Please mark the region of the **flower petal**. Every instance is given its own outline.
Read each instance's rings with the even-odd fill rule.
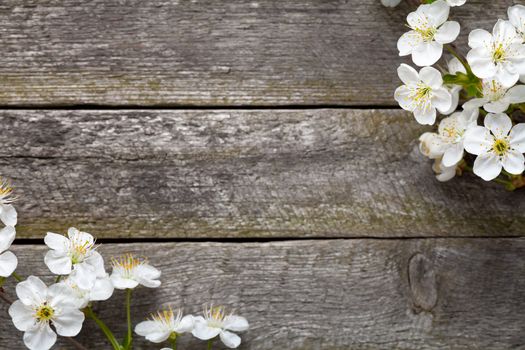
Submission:
[[[221,332],[221,328],[209,327],[205,321],[203,322],[196,322],[192,331],[193,336],[194,336],[199,339],[204,340],[208,340],[213,338],[217,336]]]
[[[419,75],[417,71],[413,68],[410,66],[406,64],[402,64],[398,67],[397,72],[400,79],[405,85],[416,84],[420,81]]]
[[[437,42],[443,44],[447,44],[453,42],[458,36],[460,32],[460,24],[455,21],[447,21],[438,29],[434,38]]]
[[[512,122],[510,118],[505,114],[501,113],[496,114],[488,113],[484,120],[485,127],[489,129],[496,138],[500,139],[506,137],[509,133],[512,127]]]
[[[487,112],[492,113],[502,113],[506,111],[510,105],[509,101],[505,98],[502,98],[502,99],[484,104],[484,108]]]
[[[47,232],[47,233],[44,239],[45,244],[51,249],[56,250],[62,252],[67,252],[68,246],[69,246],[69,242],[68,238],[62,235],[50,232]]]
[[[443,50],[443,45],[434,41],[429,42],[423,42],[415,47],[412,53],[412,59],[415,64],[422,67],[425,66],[430,66],[436,63],[441,57]]]
[[[96,272],[94,267],[85,262],[81,263],[75,264],[72,266],[77,277],[75,279],[79,288],[86,290],[90,290],[95,283],[97,277]]]
[[[432,67],[425,67],[420,70],[419,77],[423,83],[424,83],[433,89],[439,89],[441,88],[443,84],[443,80],[440,72],[436,69]]]
[[[405,85],[398,87],[395,91],[394,96],[394,98],[399,104],[402,109],[412,112],[414,109],[415,104],[414,103],[413,99],[411,97],[411,92],[409,88]]]
[[[418,141],[420,141],[419,148],[421,153],[431,159],[435,159],[440,157],[444,154],[445,145],[439,135],[435,133],[425,132],[427,133],[422,134]]]
[[[485,30],[481,29],[476,29],[472,31],[471,31],[468,38],[468,46],[472,48],[473,49],[480,47],[484,48],[485,47],[489,47],[492,42],[493,39],[492,34]]]
[[[459,72],[462,73],[466,74],[467,73],[465,68],[458,58],[454,57],[448,61],[447,64],[448,72],[451,74],[455,74]]]
[[[525,153],[525,123],[519,123],[513,127],[509,135],[509,141],[512,148],[520,152]]]
[[[45,300],[47,293],[47,286],[37,277],[33,276],[29,276],[26,280],[21,282],[16,285],[16,293],[21,302],[28,306],[39,305]]]
[[[508,90],[505,96],[511,104],[512,103],[520,103],[525,102],[525,85],[520,85],[512,87]]]
[[[450,109],[453,103],[451,94],[448,90],[444,88],[440,88],[440,89],[433,90],[432,95],[432,100],[431,98],[432,105],[436,108],[441,112],[444,113]]]
[[[498,71],[496,66],[493,61],[488,51],[483,47],[478,47],[469,51],[467,55],[467,60],[474,74],[478,77],[483,79],[488,78],[495,76]]]
[[[49,324],[43,324],[39,325],[37,324],[32,328],[24,333],[23,339],[26,346],[31,350],[48,350],[56,343],[57,337],[56,333],[50,328]]]
[[[48,300],[49,305],[53,307],[62,308],[75,308],[78,301],[71,288],[67,285],[63,283],[57,283],[50,286],[49,287],[47,292]]]
[[[490,181],[497,177],[501,173],[502,165],[499,159],[495,154],[491,153],[486,153],[478,156],[474,162],[473,172],[480,177],[486,181]]]
[[[6,226],[1,230],[0,231],[0,253],[9,249],[14,240],[16,235],[16,231],[14,227],[12,226]]]
[[[114,287],[109,277],[97,279],[90,293],[89,299],[92,301],[101,301],[109,299],[112,295],[114,291]]]
[[[474,98],[464,103],[462,107],[466,110],[475,109],[477,109],[482,106],[487,102],[487,100],[483,98]]]
[[[72,267],[71,258],[64,253],[65,252],[60,252],[56,250],[51,250],[46,253],[44,260],[46,265],[52,273],[62,275],[67,275],[71,273]]]
[[[414,31],[410,31],[403,34],[398,40],[397,44],[397,48],[399,52],[399,56],[406,56],[412,53],[413,49],[421,43],[423,42],[423,38],[418,34]]]
[[[18,261],[16,255],[9,251],[7,251],[1,254],[0,255],[0,277],[9,277],[15,270],[18,264]]]
[[[424,125],[433,125],[436,119],[436,109],[433,107],[427,108],[429,107],[424,107],[422,108],[417,108],[413,111],[414,115],[415,118],[418,123]]]
[[[523,154],[518,151],[514,150],[510,150],[502,160],[502,164],[504,169],[511,174],[518,175],[522,173],[525,169],[525,158]]]
[[[115,289],[132,289],[138,286],[139,282],[136,281],[128,278],[124,278],[123,276],[118,273],[113,272],[110,277],[110,279]]]
[[[494,139],[487,128],[480,126],[473,126],[465,131],[464,142],[464,146],[466,151],[472,154],[477,155],[483,154],[487,152],[491,149],[494,141]]]
[[[176,332],[180,334],[188,332],[191,332],[194,327],[194,317],[191,315],[185,315],[181,320],[178,325],[174,330]]]
[[[82,327],[85,318],[84,313],[77,309],[73,308],[62,308],[60,314],[53,318],[53,324],[56,329],[57,333],[62,336],[68,337],[72,337],[78,335]]]
[[[422,13],[427,17],[429,22],[436,27],[440,26],[442,24],[447,20],[449,16],[450,8],[445,1],[438,0],[428,5],[420,5],[417,11],[418,12]]]
[[[443,156],[442,162],[445,167],[450,167],[454,166],[463,158],[464,150],[463,144],[460,142],[448,147]]]
[[[508,44],[514,42],[520,41],[517,34],[515,27],[508,21],[503,20],[499,18],[497,22],[494,26],[493,31],[493,39],[497,42]]]
[[[13,323],[17,329],[21,331],[25,331],[32,328],[35,324],[36,320],[33,315],[34,315],[34,311],[32,307],[25,305],[19,300],[16,300],[9,308],[9,314],[11,317]]]
[[[241,341],[240,337],[234,333],[225,330],[220,332],[220,338],[223,343],[229,348],[236,348],[240,345]]]
[[[12,205],[8,204],[9,205],[2,205],[2,209],[0,212],[0,220],[5,224],[3,225],[12,226],[16,226],[17,222],[17,214],[16,210]]]
[[[152,266],[145,264],[136,267],[134,271],[134,275],[136,280],[141,284],[146,287],[151,288],[155,288],[159,287],[161,283],[158,279],[161,275],[161,271]]]
[[[230,315],[225,318],[224,323],[224,329],[228,330],[237,331],[237,332],[242,331],[246,331],[249,327],[248,320],[247,322],[246,318],[240,316]]]

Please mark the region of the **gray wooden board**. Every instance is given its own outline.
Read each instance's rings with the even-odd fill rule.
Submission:
[[[9,110],[0,112],[0,174],[12,180],[20,197],[17,205],[20,215],[18,231],[20,237],[42,238],[46,231],[64,232],[70,226],[75,226],[104,238],[177,237],[258,237],[465,236],[524,235],[525,203],[523,190],[510,193],[469,174],[445,184],[435,181],[430,162],[418,152],[417,139],[426,128],[419,126],[408,113],[397,110],[337,110],[241,110],[201,111],[128,110],[112,111],[80,110]]]
[[[270,0],[266,1],[248,0],[229,1],[149,0],[91,1],[69,0],[3,0],[0,5],[0,105],[68,105],[89,104],[112,105],[193,105],[197,106],[266,105],[394,105],[393,90],[399,83],[395,72],[398,65],[409,60],[399,58],[396,46],[397,39],[405,30],[405,17],[413,7],[404,2],[397,10],[381,7],[379,0]],[[462,24],[462,34],[459,43],[463,53],[467,50],[465,38],[472,29],[480,27],[489,30],[498,18],[504,18],[511,0],[470,0],[461,8],[453,8],[451,16]]]
[[[162,269],[162,286],[158,289],[137,289],[132,313],[135,324],[158,308],[170,304],[176,307],[184,306],[187,313],[199,314],[203,303],[210,302],[231,307],[250,321],[252,328],[242,335],[244,342],[240,349],[327,349],[521,349],[525,348],[525,319],[523,315],[525,308],[525,239],[458,239],[367,239],[296,241],[265,243],[177,243],[107,244],[100,248],[106,259],[127,252],[150,257],[150,263]],[[19,246],[14,249],[21,263],[20,274],[48,275],[43,259],[46,248],[42,246]],[[118,292],[115,300],[97,304],[96,308],[120,337],[124,334],[123,292]],[[6,306],[0,303],[0,349],[23,349],[20,332],[14,330],[5,312]],[[89,320],[79,340],[92,349],[108,349],[101,335]],[[206,345],[185,335],[179,349],[205,349]],[[161,349],[159,345],[148,344],[140,340],[137,349]],[[13,284],[8,284],[8,290],[11,297]],[[45,277],[50,284],[53,277]]]

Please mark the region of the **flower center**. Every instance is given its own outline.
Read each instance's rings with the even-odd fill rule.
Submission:
[[[36,319],[40,322],[47,322],[51,320],[55,313],[54,309],[45,303],[44,303],[37,309],[35,315]]]
[[[118,258],[112,258],[111,262],[114,269],[121,269],[125,277],[131,277],[133,271],[136,267],[145,263],[144,259],[135,258],[130,252]]]
[[[0,178],[0,204],[5,204],[3,205],[9,204],[14,202],[17,198],[13,196],[13,192],[12,194],[13,189],[10,184],[7,180],[1,180]]]
[[[73,264],[77,264],[83,262],[86,256],[94,247],[95,243],[87,241],[82,241],[79,239],[75,238],[71,240],[69,252],[70,257]]]
[[[225,317],[226,317],[226,311],[225,307],[221,306],[213,307],[213,306],[208,309],[204,310],[204,314],[206,319],[208,323],[208,326],[217,328],[221,328]]]
[[[505,139],[496,139],[494,143],[492,148],[495,153],[500,156],[503,156],[509,151],[510,147],[509,142]]]
[[[506,60],[506,52],[504,47],[502,43],[495,44],[495,45],[493,49],[493,62],[496,63],[500,63]]]
[[[493,102],[495,102],[501,99],[505,94],[507,90],[500,83],[495,80],[493,80],[489,83],[487,83],[483,84],[483,96]]]
[[[172,328],[173,325],[179,323],[182,318],[182,313],[181,309],[177,310],[177,315],[175,315],[175,314],[171,307],[168,308],[168,309],[160,311],[154,314],[151,314],[151,318],[153,321],[161,323],[164,327],[168,328]]]
[[[421,36],[421,37],[424,41],[428,42],[433,40],[435,35],[437,31],[437,29],[433,27],[429,26],[424,26],[422,27],[417,27],[413,29]]]

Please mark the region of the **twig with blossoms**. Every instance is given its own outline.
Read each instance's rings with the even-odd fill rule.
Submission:
[[[413,113],[417,123],[433,125],[438,121],[438,133],[424,133],[420,138],[420,149],[423,154],[434,160],[433,168],[439,181],[447,181],[465,171],[471,171],[484,180],[503,184],[509,191],[525,186],[525,123],[520,122],[525,116],[525,86],[517,82],[525,82],[525,5],[515,5],[508,9],[508,20],[499,19],[491,32],[481,29],[475,29],[469,35],[468,45],[470,49],[465,57],[458,52],[452,43],[459,35],[460,23],[448,19],[451,6],[463,6],[466,0],[424,0],[418,8],[406,17],[410,31],[402,35],[397,44],[400,56],[411,55],[414,65],[422,67],[419,72],[405,63],[398,68],[399,79],[405,84],[396,89],[394,97],[402,108]],[[431,67],[442,59],[444,48],[452,56],[447,62],[448,72]],[[386,6],[395,6],[399,1],[382,0]],[[460,111],[456,112],[461,96],[465,100]],[[439,117],[438,112],[445,117]]]

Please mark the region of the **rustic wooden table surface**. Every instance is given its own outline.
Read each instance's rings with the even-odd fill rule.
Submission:
[[[395,9],[384,9],[377,0],[89,0],[3,0],[0,4],[0,174],[13,180],[19,195],[18,241],[14,249],[21,262],[21,272],[48,276],[42,242],[45,231],[65,232],[70,225],[99,236],[106,257],[130,251],[145,255],[164,272],[160,290],[138,290],[133,316],[136,322],[163,304],[184,305],[187,312],[198,313],[206,301],[231,305],[252,323],[239,349],[525,349],[525,193],[510,193],[469,175],[441,185],[434,179],[430,164],[418,151],[416,139],[425,129],[394,104],[392,91],[399,85],[395,70],[400,62],[395,45],[410,7],[406,3]],[[467,5],[452,12],[462,26],[461,44],[474,27],[490,28],[514,1],[468,0]],[[23,349],[22,334],[14,329],[2,304],[0,308],[0,349]],[[123,332],[122,294],[118,292],[115,302],[97,304],[101,314],[115,328]],[[92,349],[108,349],[99,331],[88,320],[78,339]],[[187,336],[180,349],[201,349],[204,345]],[[138,339],[137,349],[160,349]],[[61,342],[56,348],[69,349],[69,343]]]

